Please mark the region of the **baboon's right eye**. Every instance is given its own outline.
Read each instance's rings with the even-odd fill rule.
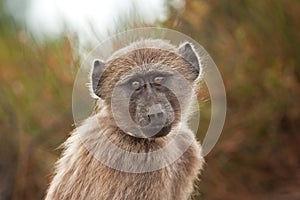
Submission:
[[[131,86],[132,88],[137,90],[138,89],[141,87],[141,83],[138,81],[133,81],[131,84]]]

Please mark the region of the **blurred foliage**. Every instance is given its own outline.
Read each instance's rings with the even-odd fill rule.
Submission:
[[[300,0],[265,0],[261,1],[243,0],[230,1],[220,0],[187,0],[185,10],[179,13],[170,5],[170,18],[162,25],[182,32],[192,37],[205,47],[216,63],[223,77],[227,93],[228,107],[227,120],[221,137],[214,149],[206,158],[207,162],[195,199],[300,199],[300,137],[299,133],[300,121],[300,10]],[[0,0],[0,178],[0,199],[41,199],[45,193],[55,161],[60,152],[56,149],[72,129],[71,97],[72,87],[79,61],[72,52],[70,39],[63,37],[48,40],[38,45],[25,29],[20,27],[5,11]],[[210,102],[204,102],[203,124],[207,124],[209,118],[206,110]]]
[[[43,45],[38,45],[25,30],[21,29],[5,11],[1,3],[0,8],[0,103],[0,194],[0,199],[41,199],[45,192],[49,179],[49,174],[52,169],[58,153],[55,149],[66,137],[72,128],[71,97],[72,87],[76,69],[73,68],[75,62],[72,57],[69,41],[63,37],[54,41],[48,41]]]

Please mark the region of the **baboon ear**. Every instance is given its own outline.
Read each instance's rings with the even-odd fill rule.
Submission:
[[[197,73],[197,77],[201,71],[198,55],[191,44],[188,42],[186,42],[179,46],[178,51],[179,54],[187,61],[193,66]]]
[[[95,59],[93,62],[92,77],[91,76],[92,85],[91,83],[93,92],[94,93],[98,96],[100,97],[99,94],[95,93],[97,92],[97,87],[99,83],[100,79],[105,67],[105,63],[102,61],[98,59]]]

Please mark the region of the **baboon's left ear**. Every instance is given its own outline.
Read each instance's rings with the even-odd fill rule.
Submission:
[[[199,58],[197,53],[193,47],[189,42],[186,42],[179,46],[178,51],[179,54],[187,61],[191,64],[198,74],[197,73],[197,77],[199,75],[201,71],[201,67],[199,62]]]
[[[102,61],[98,59],[95,59],[93,62],[93,66],[92,70],[91,79],[92,84],[91,84],[93,92],[94,93],[98,96],[100,97],[99,92],[98,90],[97,92],[97,87],[99,83],[101,76],[105,68],[105,63]]]

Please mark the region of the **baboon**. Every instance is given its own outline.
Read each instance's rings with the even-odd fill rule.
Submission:
[[[201,152],[201,145],[196,141],[194,133],[187,126],[192,98],[189,89],[181,82],[182,78],[194,88],[201,73],[201,63],[197,53],[191,43],[185,42],[177,47],[164,40],[152,39],[143,39],[119,50],[113,54],[105,61],[94,59],[91,77],[91,90],[99,99],[98,107],[93,115],[84,121],[81,126],[75,129],[63,145],[64,151],[57,163],[54,177],[50,185],[45,200],[62,200],[77,199],[92,200],[96,199],[107,200],[181,200],[188,199],[193,191],[195,181],[199,174],[204,162]],[[158,151],[168,146],[165,151]],[[139,155],[145,156],[141,160]],[[182,148],[186,148],[181,154]]]

